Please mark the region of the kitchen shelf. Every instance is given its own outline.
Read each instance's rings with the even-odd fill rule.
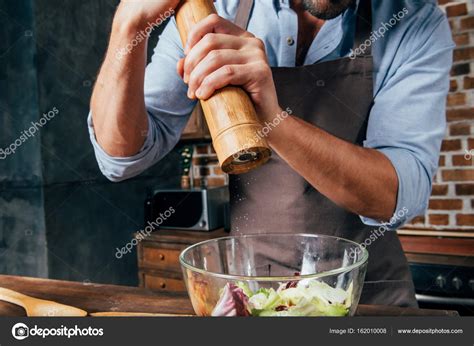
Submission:
[[[402,244],[403,250],[407,253],[429,254],[440,255],[448,255],[468,257],[474,257],[474,239],[425,236],[419,237],[421,236],[408,235],[410,236],[400,235],[399,237]]]

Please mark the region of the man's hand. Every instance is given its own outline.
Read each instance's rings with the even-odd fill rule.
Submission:
[[[344,141],[296,117],[289,117],[271,131],[267,138],[271,146],[283,160],[320,192],[339,205],[357,214],[384,221],[390,219],[395,208],[398,188],[398,180],[396,172],[388,158],[378,151],[360,147]],[[211,15],[196,25],[190,34],[185,49],[185,58],[178,62],[178,71],[189,86],[189,98],[208,99],[215,91],[228,85],[238,85],[243,87],[251,96],[256,106],[261,121],[270,121],[282,110],[279,106],[272,75],[266,56],[264,44],[252,35],[233,24],[215,15]]]
[[[137,154],[144,144],[149,127],[144,98],[144,82],[147,52],[147,40],[143,38],[143,31],[147,32],[147,27],[156,23],[179,4],[179,0],[122,0],[115,15],[109,45],[104,63],[98,76],[91,101],[91,107],[95,136],[99,144],[105,152],[114,157],[129,157]],[[139,41],[136,35],[141,35]],[[132,46],[131,42],[138,43]],[[129,50],[124,49],[131,46]]]
[[[116,21],[129,23],[130,22],[137,26],[138,29],[144,29],[148,24],[154,22],[167,11],[174,10],[181,0],[122,0],[118,8],[115,18]]]
[[[209,16],[194,26],[188,37],[188,41],[185,46],[185,58],[179,61],[177,66],[178,72],[189,86],[188,98],[208,99],[217,90],[229,85],[242,86],[250,95],[255,105],[261,121],[271,120],[280,110],[271,70],[267,60],[264,43],[253,35],[230,22],[214,14]]]

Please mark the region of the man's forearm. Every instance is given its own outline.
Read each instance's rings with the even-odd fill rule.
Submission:
[[[360,147],[347,142],[295,117],[288,117],[270,133],[268,138],[271,146],[289,165],[321,193],[337,204],[357,214],[370,218],[383,221],[387,221],[393,216],[396,206],[398,187],[398,178],[395,170],[389,159],[383,154],[375,150]]]
[[[144,79],[146,63],[147,43],[145,39],[128,52],[122,50],[136,38],[139,27],[132,21],[123,19],[118,13],[115,17],[107,53],[95,86],[91,102],[91,107],[96,138],[101,147],[111,156],[123,157],[135,155],[142,148],[148,129],[148,122],[144,100]]]

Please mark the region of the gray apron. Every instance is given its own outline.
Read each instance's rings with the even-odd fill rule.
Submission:
[[[337,236],[361,243],[368,239],[376,228],[363,224],[358,216],[338,206],[320,193],[274,152],[272,157],[267,164],[246,174],[230,177],[231,209],[231,228],[234,235],[265,233],[307,233]],[[284,108],[290,107],[294,115],[342,139],[361,146],[366,138],[367,125],[373,101],[373,60],[369,46],[364,55],[354,59],[346,58],[294,68],[272,68],[280,105]],[[360,303],[369,304],[408,306],[417,306],[412,279],[406,259],[396,232],[387,231],[384,236],[377,239],[368,247],[369,259],[366,278]],[[370,0],[361,0],[358,11],[354,43],[354,48],[369,38],[372,30],[372,12]],[[246,29],[253,4],[253,0],[241,0],[235,23]]]

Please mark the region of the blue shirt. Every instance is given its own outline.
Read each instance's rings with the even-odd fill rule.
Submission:
[[[374,105],[370,115],[366,140],[363,146],[381,151],[390,159],[397,172],[399,180],[397,211],[401,211],[389,228],[394,229],[413,217],[425,212],[431,191],[432,179],[437,170],[440,147],[445,133],[446,121],[445,115],[446,97],[449,87],[449,73],[452,62],[452,51],[454,47],[448,22],[434,0],[373,0],[373,30],[378,34],[372,47],[375,65],[374,80]],[[187,87],[176,71],[176,63],[184,54],[174,18],[166,27],[155,49],[152,61],[146,69],[145,84],[145,99],[149,120],[149,133],[141,151],[133,157],[119,158],[109,156],[97,143],[90,114],[88,121],[90,136],[101,171],[110,180],[119,181],[136,176],[163,158],[176,145],[196,103],[186,97]],[[248,30],[264,41],[270,66],[295,67],[297,44],[290,44],[288,38],[298,39],[298,21],[296,13],[290,8],[289,0],[256,0],[249,24]],[[312,44],[306,58],[305,64],[333,60],[350,55],[354,37],[355,9],[351,8],[340,16],[325,23]],[[215,4],[220,16],[231,20],[235,17],[239,0],[217,0]],[[361,217],[363,222],[370,225],[380,225],[377,221]],[[398,18],[394,25],[394,14]]]

